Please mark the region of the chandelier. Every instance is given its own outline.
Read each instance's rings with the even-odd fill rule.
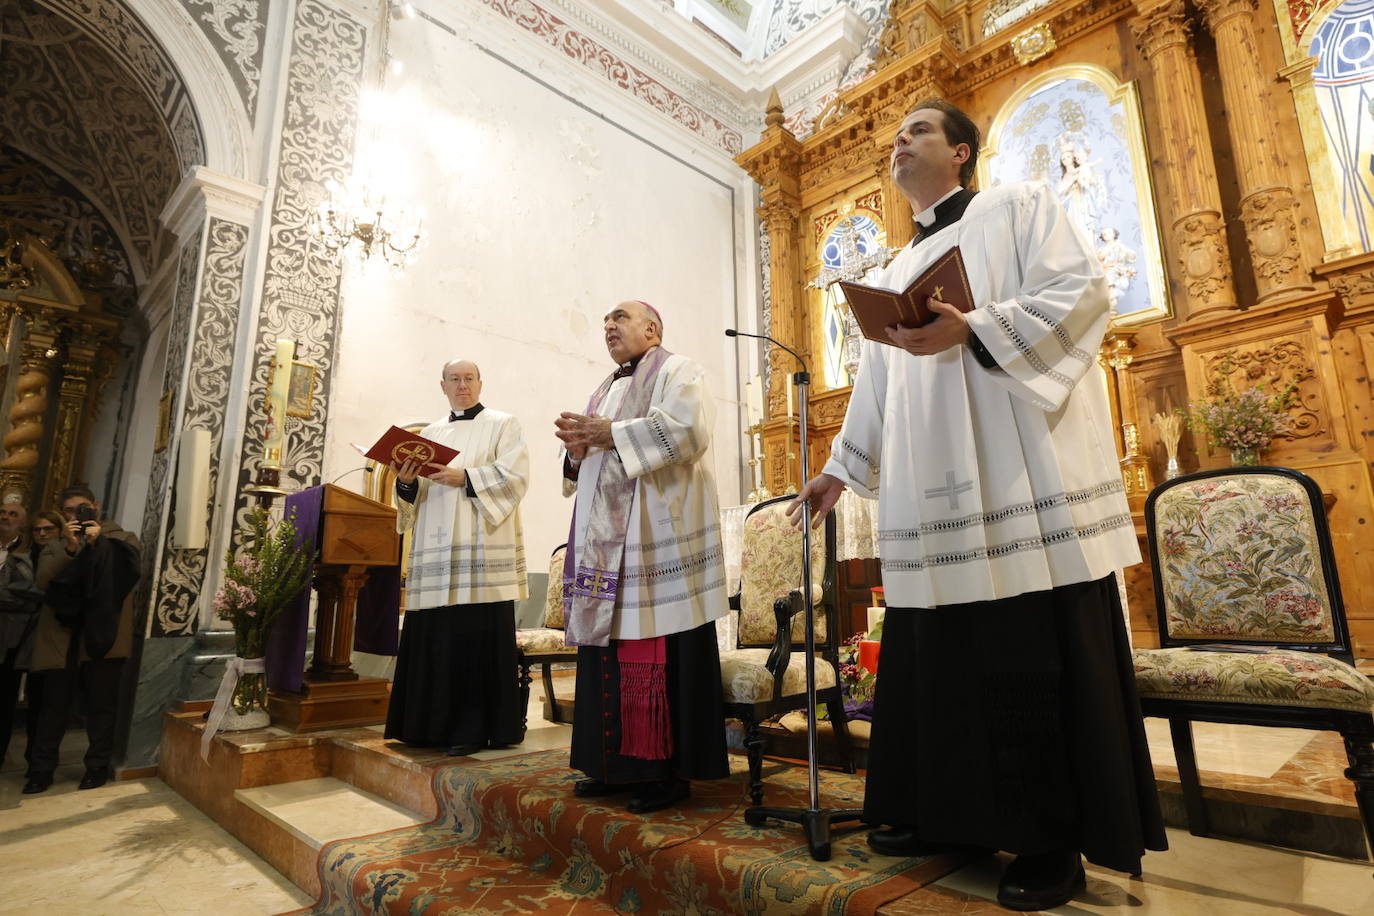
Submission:
[[[374,198],[365,186],[353,195],[335,183],[331,182],[327,185],[330,195],[321,205],[314,219],[311,234],[313,239],[333,256],[340,257],[346,251],[353,250],[365,264],[375,255],[391,267],[402,268],[409,262],[423,238],[421,218],[406,213],[403,208],[388,208],[385,196]]]

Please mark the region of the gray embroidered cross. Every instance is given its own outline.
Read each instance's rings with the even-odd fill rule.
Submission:
[[[958,494],[972,490],[973,485],[971,480],[957,483],[955,481],[956,475],[954,471],[947,471],[946,476],[946,486],[938,488],[926,489],[924,493],[926,498],[934,498],[944,496],[949,498],[949,509],[958,509]]]

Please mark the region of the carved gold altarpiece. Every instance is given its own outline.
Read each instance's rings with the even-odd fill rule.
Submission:
[[[83,478],[88,433],[97,416],[99,398],[119,359],[122,321],[103,312],[101,291],[84,287],[40,238],[16,232],[13,236],[8,226],[3,229],[5,251],[18,253],[17,259],[6,258],[0,277],[0,331],[7,360],[0,368],[0,391],[4,391],[4,455],[0,462],[0,499],[18,499],[33,512],[54,506],[57,492]]]
[[[1212,366],[1230,352],[1234,357],[1236,386],[1298,384],[1297,427],[1264,454],[1265,461],[1305,470],[1334,498],[1329,515],[1357,654],[1374,657],[1374,289],[1374,253],[1351,254],[1348,235],[1323,230],[1320,215],[1333,209],[1312,191],[1330,185],[1303,153],[1318,127],[1302,90],[1301,68],[1284,57],[1292,30],[1279,21],[1275,5],[1254,0],[1063,0],[1047,4],[984,38],[982,24],[994,12],[988,3],[893,0],[874,75],[839,95],[810,135],[800,140],[788,131],[775,94],[761,141],[736,159],[761,185],[760,223],[767,234],[771,297],[769,333],[816,363],[821,350],[821,295],[805,285],[816,277],[817,250],[834,215],[860,205],[881,218],[888,247],[911,241],[911,211],[888,177],[888,156],[897,127],[919,98],[942,95],[968,112],[986,134],[1004,108],[1030,84],[1087,64],[1138,90],[1171,316],[1113,329],[1099,354],[1108,375],[1123,476],[1142,542],[1144,497],[1165,472],[1166,451],[1149,419],[1200,396]],[[777,494],[796,482],[795,423],[786,417],[787,358],[772,347],[763,432],[764,483]],[[849,389],[816,387],[810,399],[812,467],[820,467],[844,417]],[[1144,647],[1157,644],[1150,569],[1144,564],[1127,571],[1134,642]],[[1179,456],[1183,471],[1227,465],[1230,456],[1210,448],[1204,437],[1185,432]]]

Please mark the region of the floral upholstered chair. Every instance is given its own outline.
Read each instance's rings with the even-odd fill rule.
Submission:
[[[762,770],[763,738],[758,729],[763,721],[785,712],[806,707],[804,646],[805,642],[805,617],[802,597],[801,532],[793,528],[784,510],[793,497],[783,496],[761,502],[751,509],[744,520],[741,551],[740,594],[731,598],[731,607],[739,612],[737,649],[720,653],[725,715],[744,722],[753,804],[762,804]],[[826,515],[823,537],[813,536],[811,556],[817,656],[815,670],[818,703],[825,703],[848,771],[854,773],[853,754],[839,685],[836,637],[838,631],[834,579],[836,549],[834,514]]]
[[[1308,476],[1284,467],[1247,467],[1201,472],[1172,479],[1154,490],[1147,501],[1146,515],[1159,619],[1160,649],[1134,651],[1134,669],[1144,714],[1168,719],[1191,833],[1205,836],[1210,829],[1198,779],[1190,720],[1336,731],[1343,736],[1367,841],[1374,842],[1374,683],[1356,670],[1320,490]]]
[[[550,559],[548,588],[543,627],[516,630],[517,653],[522,717],[528,707],[529,692],[532,679],[529,669],[538,663],[542,669],[542,680],[553,722],[562,722],[553,689],[551,666],[556,663],[576,664],[577,647],[566,646],[562,581],[566,544],[555,549]]]

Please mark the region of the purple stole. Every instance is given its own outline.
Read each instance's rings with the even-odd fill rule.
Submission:
[[[584,540],[576,541],[577,519],[572,520],[564,562],[563,583],[567,645],[608,647],[619,588],[625,543],[636,483],[626,476],[622,462],[609,454],[602,462],[592,499]],[[648,759],[666,759],[672,755],[672,740],[666,681],[666,641],[661,637],[639,640],[616,640],[616,651],[621,670],[621,754]],[[640,359],[614,419],[621,420],[647,416],[656,375],[671,354],[660,346],[649,349]],[[614,373],[601,384],[591,398],[585,413],[594,415],[616,378]]]

